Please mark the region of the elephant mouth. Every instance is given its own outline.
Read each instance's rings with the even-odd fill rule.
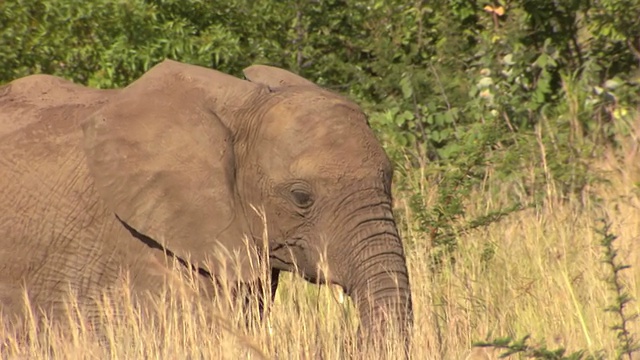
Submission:
[[[310,244],[307,238],[299,236],[275,240],[269,244],[269,258],[271,267],[280,270],[296,273],[306,280],[312,283],[321,285],[335,282],[330,280],[322,270],[318,260],[320,257],[316,250]]]
[[[296,255],[307,248],[307,243],[302,237],[297,237],[295,238],[283,238],[272,241],[270,241],[268,249],[269,249],[269,257],[271,265],[279,269],[288,271],[296,268],[297,264],[296,258]]]
[[[210,280],[215,280],[215,278],[209,270],[205,268],[197,266],[188,262],[152,238],[138,231],[123,220],[116,214],[117,219],[132,236],[146,245],[151,248],[159,250],[166,254],[169,257],[174,259],[185,268]]]

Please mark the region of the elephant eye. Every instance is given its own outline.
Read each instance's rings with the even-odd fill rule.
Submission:
[[[298,207],[302,208],[306,208],[310,207],[313,203],[313,200],[310,193],[308,191],[301,189],[292,189],[291,192],[292,197],[294,202]]]

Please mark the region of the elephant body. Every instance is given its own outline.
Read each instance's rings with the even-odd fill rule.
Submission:
[[[93,301],[106,287],[117,286],[121,270],[131,270],[132,279],[145,278],[137,286],[151,288],[158,285],[165,267],[160,265],[160,259],[141,242],[126,241],[131,236],[107,208],[97,193],[81,147],[83,135],[80,122],[109,101],[115,91],[88,89],[58,78],[46,75],[34,75],[11,83],[0,90],[0,171],[3,175],[0,193],[4,210],[0,215],[0,304],[5,315],[16,315],[23,311],[25,289],[33,307],[51,311],[53,315],[63,311],[63,300],[70,290],[76,293],[80,301]]]
[[[32,306],[54,314],[63,311],[64,296],[71,290],[90,314],[96,296],[128,279],[133,293],[151,292],[176,279],[166,263],[171,258],[203,275],[204,290],[219,276],[236,283],[252,283],[271,275],[276,286],[279,271],[295,271],[310,281],[339,284],[354,299],[360,313],[362,326],[369,331],[391,319],[398,321],[405,333],[411,323],[411,295],[404,251],[393,218],[391,206],[391,166],[359,106],[290,72],[267,66],[253,66],[245,70],[246,81],[209,69],[166,60],[125,88],[110,91],[87,88],[53,76],[31,75],[0,87],[0,235],[0,310],[8,317],[21,313],[25,289]],[[266,261],[268,272],[258,270],[260,261]]]

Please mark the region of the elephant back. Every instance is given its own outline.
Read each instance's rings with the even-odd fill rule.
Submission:
[[[79,130],[80,121],[108,101],[117,90],[102,90],[85,87],[55,76],[40,74],[20,78],[0,87],[0,140],[6,136],[29,128],[33,131],[42,126],[46,127],[64,123],[73,126]]]

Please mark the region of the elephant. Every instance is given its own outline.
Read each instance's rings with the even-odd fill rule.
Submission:
[[[242,79],[210,68],[165,59],[123,89],[94,89],[52,75],[38,74],[16,79],[0,88],[0,254],[0,306],[4,314],[17,314],[25,290],[32,305],[51,314],[61,311],[62,300],[70,288],[90,314],[97,291],[117,285],[127,274],[133,294],[154,291],[169,278],[168,258],[213,279],[225,278],[236,284],[259,284],[260,279],[268,279],[274,296],[281,271],[295,272],[312,283],[340,285],[356,305],[362,334],[377,334],[385,323],[397,322],[396,333],[407,338],[413,322],[411,290],[404,247],[393,215],[391,190],[393,170],[390,160],[375,135],[363,110],[351,100],[287,70],[267,65],[252,65],[244,70]],[[266,264],[267,272],[255,270],[258,263]],[[234,258],[236,267],[227,265]]]

